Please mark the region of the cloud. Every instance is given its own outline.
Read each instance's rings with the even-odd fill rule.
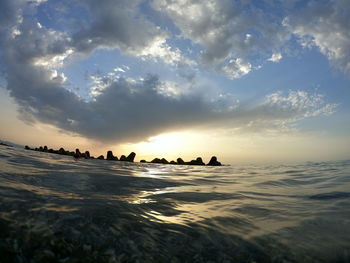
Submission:
[[[282,54],[280,53],[273,53],[272,56],[267,60],[269,61],[277,63],[278,62],[282,59]]]
[[[142,14],[139,10],[140,1],[134,0],[128,1],[124,0],[120,1],[107,0],[99,1],[90,0],[80,2],[87,7],[91,22],[78,30],[73,36],[73,44],[75,49],[80,52],[89,52],[97,48],[117,48],[128,54],[148,59],[158,60],[170,65],[187,64],[193,64],[194,62],[183,56],[180,50],[172,47],[167,44],[168,33],[152,23],[147,19]]]
[[[239,58],[235,59],[231,59],[226,65],[220,65],[222,66],[218,67],[218,71],[223,73],[229,77],[230,79],[234,79],[239,78],[247,74],[252,70],[252,66],[249,62],[245,62],[243,59]]]
[[[180,1],[168,0],[153,0],[153,6],[156,10],[166,13],[180,30],[183,37],[189,39],[203,48],[201,58],[204,63],[217,65],[223,63],[232,65],[232,61],[241,60],[245,60],[250,64],[253,62],[247,60],[254,56],[259,56],[263,58],[271,54],[271,50],[279,50],[284,43],[290,38],[290,34],[281,26],[282,18],[274,17],[269,16],[256,6],[251,3],[245,4],[227,0],[221,1],[211,0],[207,1],[187,0]],[[227,70],[223,70],[223,72],[230,71],[228,66]],[[238,74],[229,74],[230,77]]]
[[[51,124],[65,131],[76,133],[86,137],[105,142],[127,142],[138,141],[163,132],[178,129],[208,126],[237,128],[250,127],[251,131],[273,127],[274,129],[294,123],[298,120],[314,116],[331,114],[337,105],[326,104],[320,95],[303,92],[275,93],[268,95],[264,100],[253,103],[238,102],[234,95],[215,88],[215,92],[208,92],[207,87],[200,86],[193,81],[181,83],[163,80],[157,75],[140,76],[144,78],[131,78],[121,77],[119,73],[128,70],[128,67],[117,68],[104,76],[92,76],[90,99],[84,99],[66,88],[67,77],[59,71],[69,56],[79,53],[87,55],[98,48],[117,48],[126,53],[140,57],[150,56],[159,58],[169,64],[180,62],[184,59],[177,49],[168,48],[163,40],[167,37],[167,33],[156,27],[144,17],[135,15],[139,1],[98,1],[84,1],[93,16],[87,26],[70,33],[48,28],[38,23],[33,17],[23,16],[21,11],[16,11],[11,21],[1,20],[1,28],[11,25],[11,29],[0,36],[1,59],[5,70],[6,87],[19,106],[22,119],[28,122],[38,121]],[[221,62],[215,68],[232,78],[236,78],[248,74],[253,65],[242,57],[235,57],[236,52],[245,54],[245,48],[239,46],[241,39],[234,41],[236,34],[229,28],[236,23],[238,32],[246,32],[245,15],[240,15],[234,11],[228,12],[225,7],[230,2],[199,2],[194,5],[204,11],[212,10],[216,16],[222,11],[224,17],[209,17],[208,22],[196,13],[188,1],[170,2],[168,8],[177,8],[177,3],[182,3],[193,21],[185,17],[182,23],[179,19],[184,15],[170,9],[165,12],[175,12],[175,19],[186,35],[208,47],[203,55]],[[214,26],[222,26],[218,33],[234,34],[232,37],[215,39],[210,36]],[[215,52],[214,47],[220,47],[220,40],[227,40],[228,49]],[[181,73],[182,79],[193,80],[196,76],[192,71]],[[4,5],[12,13],[14,2],[5,1],[0,3],[0,11]],[[251,41],[255,37],[244,34],[242,41]],[[249,44],[246,50],[255,50],[256,44]],[[18,1],[16,7],[25,7],[27,3]],[[185,27],[191,21],[193,29]]]
[[[289,16],[285,19],[284,23],[289,29],[300,38],[301,44],[306,47],[318,47],[320,51],[326,56],[335,67],[348,74],[350,73],[350,15],[350,2],[347,0],[330,0],[328,1],[312,1],[308,2],[307,6],[294,14]]]

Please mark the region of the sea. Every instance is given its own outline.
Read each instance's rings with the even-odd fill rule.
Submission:
[[[350,262],[350,161],[324,162],[309,162],[297,165],[234,165],[218,167],[132,163],[112,161],[76,159],[66,156],[25,150],[20,148],[0,146],[0,262],[38,263],[43,262],[164,262],[168,263],[189,262],[284,262]]]

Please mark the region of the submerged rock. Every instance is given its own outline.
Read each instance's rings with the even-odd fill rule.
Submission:
[[[134,162],[134,159],[136,155],[134,152],[132,152],[126,157],[126,161],[130,162]]]
[[[31,148],[30,147],[26,145],[24,148],[27,150],[31,150]]]
[[[117,161],[119,159],[115,156],[114,156],[112,151],[108,151],[107,153],[106,160],[113,160]]]
[[[221,166],[221,162],[217,161],[217,157],[216,156],[212,156],[208,164],[206,165],[213,166]]]

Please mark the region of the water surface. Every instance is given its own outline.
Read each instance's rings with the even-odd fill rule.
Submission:
[[[95,160],[75,160],[70,157],[6,147],[0,147],[0,262],[350,262],[350,161],[313,163],[298,165],[260,166],[249,165],[243,166],[204,167],[130,163]]]

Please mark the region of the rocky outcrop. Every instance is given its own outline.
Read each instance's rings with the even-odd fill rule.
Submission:
[[[67,153],[64,149],[64,148],[61,147],[58,151],[57,153],[63,155],[67,155]]]
[[[191,160],[191,161],[186,163],[186,164],[193,165],[205,165],[205,163],[203,162],[201,157],[199,157],[195,160]]]
[[[114,156],[112,151],[108,151],[107,153],[106,160],[111,160],[118,161],[118,158],[115,156]]]
[[[182,158],[177,158],[177,164],[181,165],[185,165],[187,163],[184,162]]]
[[[161,163],[161,160],[159,158],[155,158],[150,162],[153,163]]]
[[[120,160],[121,161],[127,161],[127,159],[125,155],[121,155]]]
[[[221,166],[221,162],[217,161],[217,157],[216,156],[212,156],[208,164],[206,165],[211,166]]]
[[[75,158],[81,158],[82,156],[82,155],[79,149],[76,149],[75,154],[72,156]]]
[[[26,145],[24,148],[27,150],[31,150],[45,152],[72,156],[76,158],[95,159],[95,157],[91,156],[89,151],[86,151],[82,154],[78,148],[75,152],[66,151],[62,146],[58,151],[50,148],[49,150],[47,146],[36,148],[33,149]],[[179,165],[200,165],[204,166],[205,164],[200,156],[196,159],[189,162],[185,162],[182,158],[177,158],[176,162],[173,160],[169,162],[164,158],[154,158],[150,163],[166,164]],[[136,156],[136,152],[131,152],[128,156],[122,155],[119,160],[127,162],[134,162]],[[207,166],[221,166],[222,164],[218,161],[216,156],[212,156]],[[107,152],[106,160],[113,160],[118,161],[117,156],[114,156],[112,150]],[[103,155],[99,155],[96,159],[104,160],[105,159]],[[140,163],[147,163],[147,161],[143,159],[144,160],[140,160]]]
[[[132,152],[126,157],[126,161],[130,162],[134,162],[134,159],[136,155],[136,153]]]

